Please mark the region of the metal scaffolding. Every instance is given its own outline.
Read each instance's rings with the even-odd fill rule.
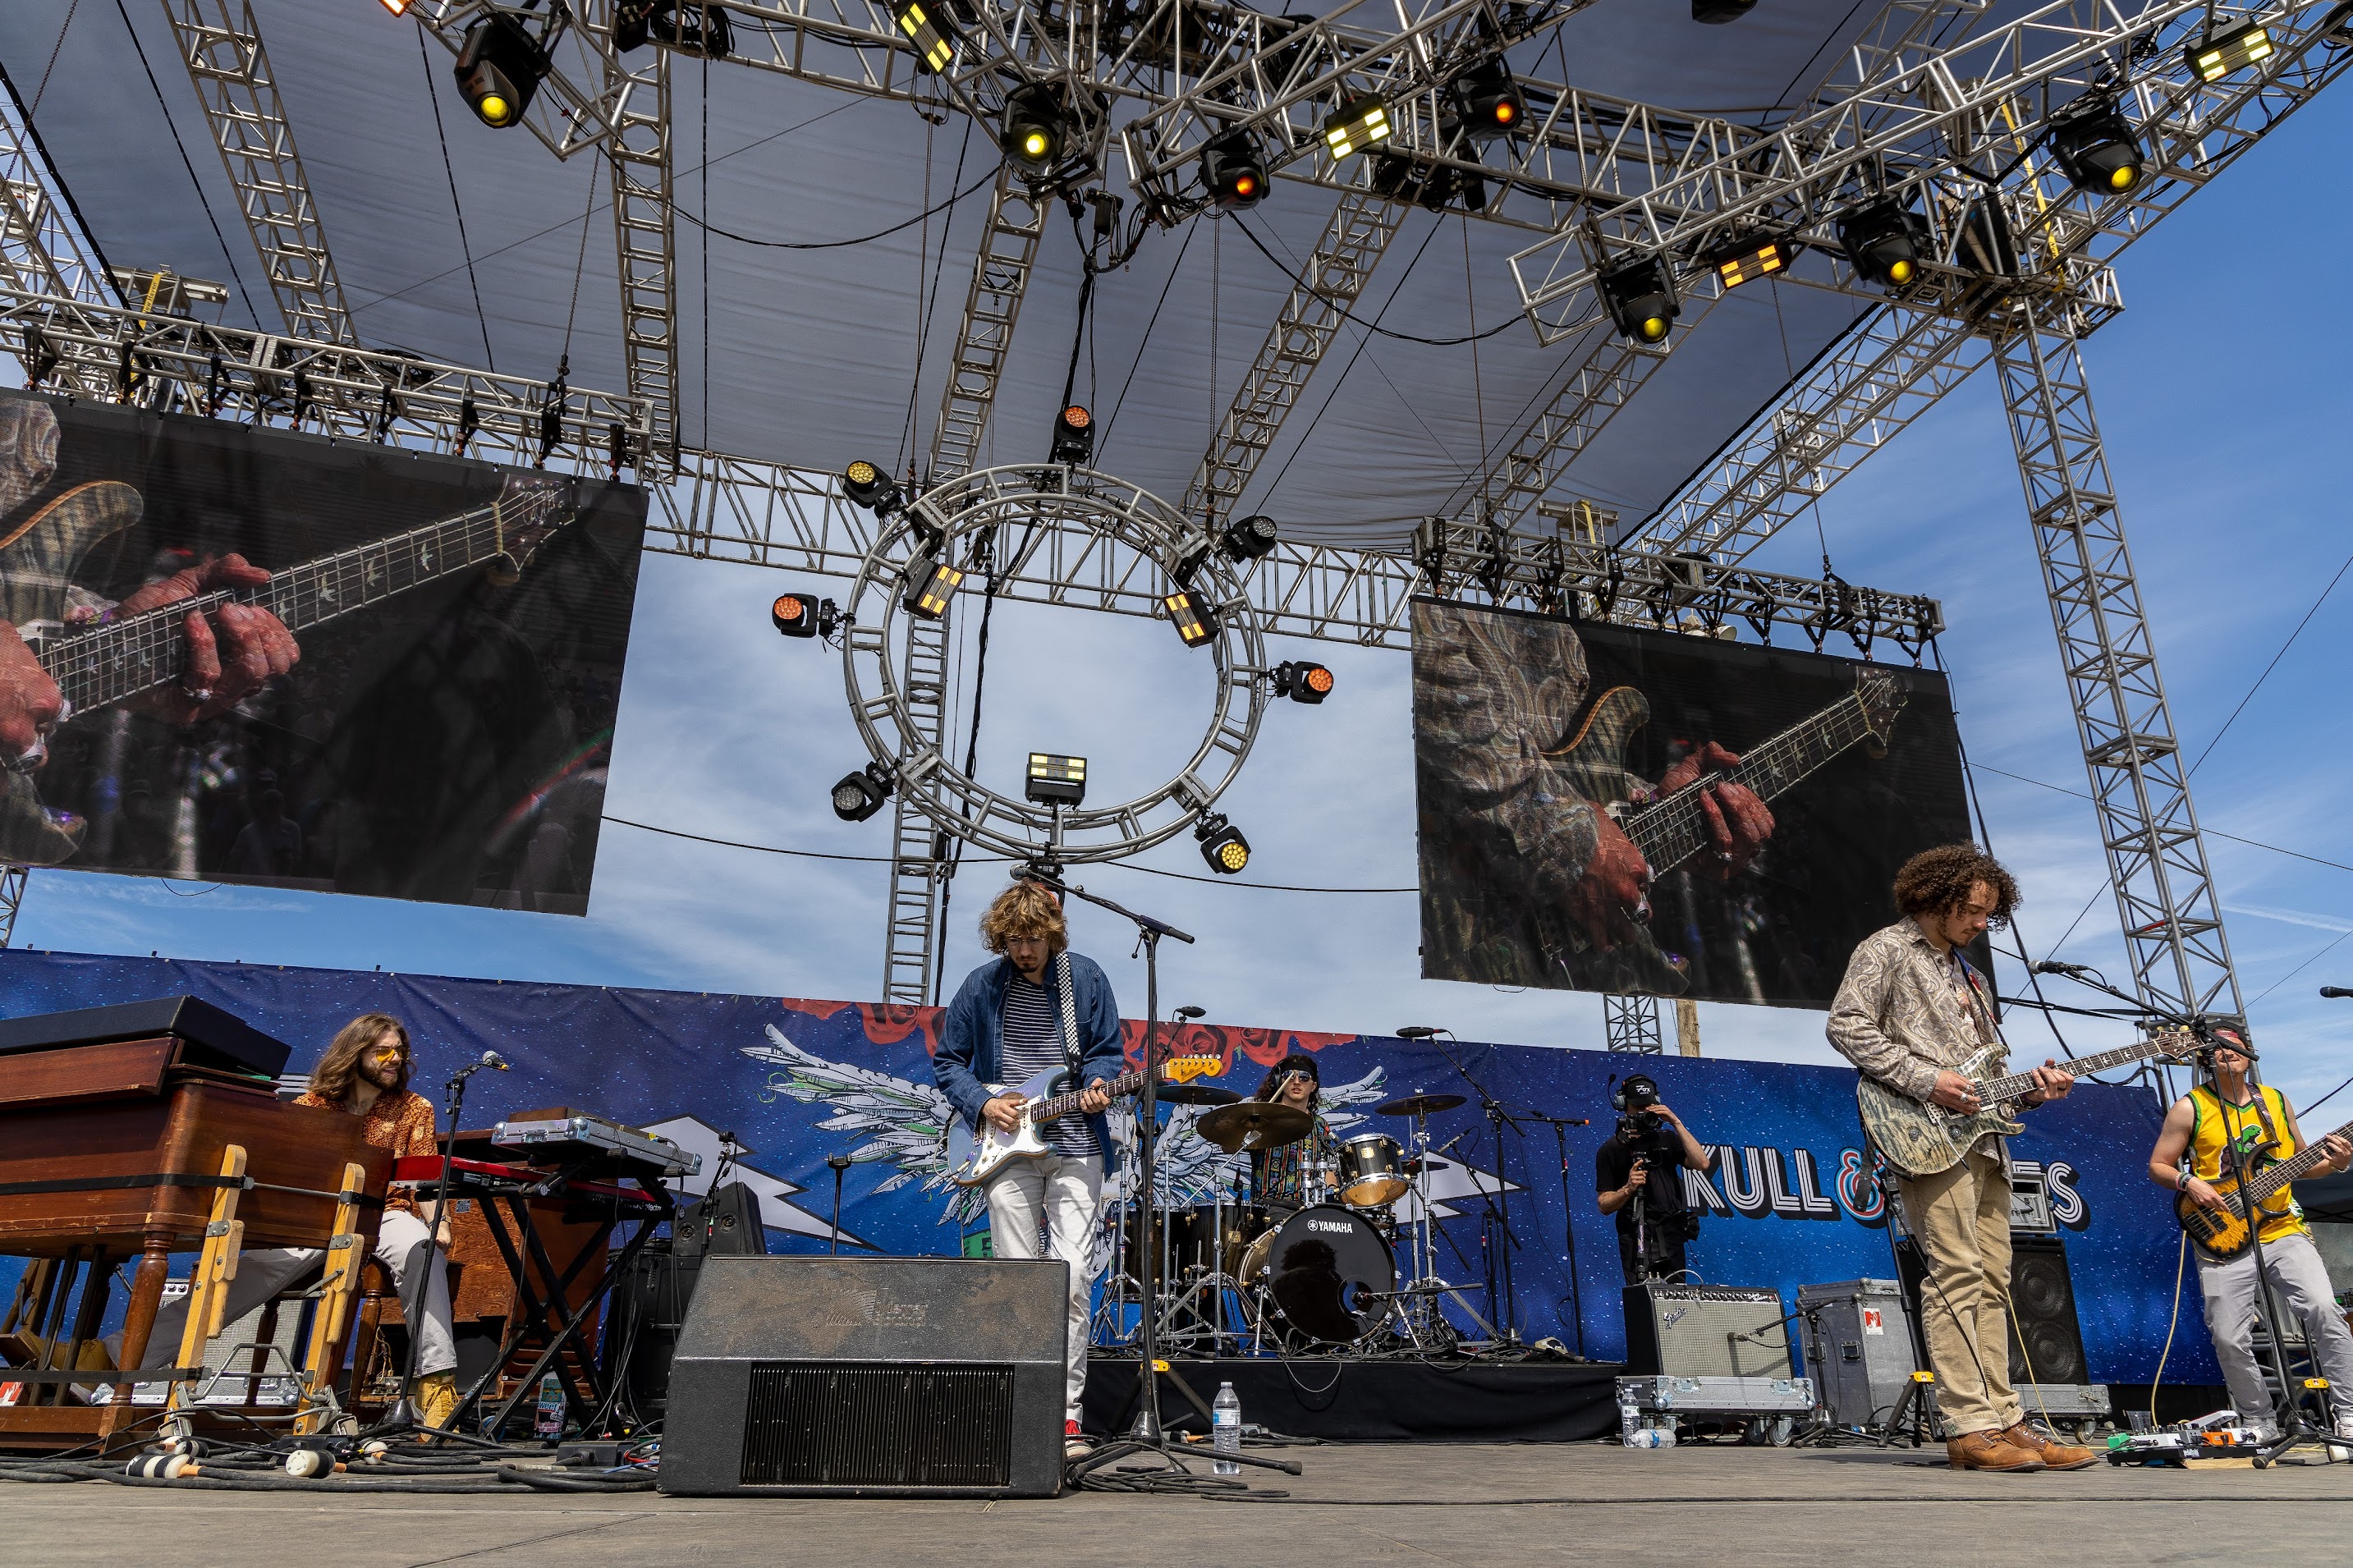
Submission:
[[[1611,1052],[1654,1055],[1664,1055],[1658,998],[1654,996],[1609,994],[1602,996],[1606,1049]]]

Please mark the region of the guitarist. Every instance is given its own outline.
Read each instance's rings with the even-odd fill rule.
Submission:
[[[1043,1069],[1070,1070],[1074,1083],[1083,1083],[1082,1119],[1060,1118],[1042,1129],[1051,1152],[1042,1157],[1011,1160],[986,1185],[993,1256],[1012,1260],[1038,1258],[1041,1229],[1049,1233],[1052,1255],[1069,1265],[1069,1306],[1066,1342],[1066,1455],[1076,1459],[1087,1452],[1081,1422],[1092,1281],[1092,1251],[1104,1173],[1111,1156],[1105,1081],[1118,1075],[1124,1051],[1118,1013],[1109,980],[1095,962],[1070,951],[1062,909],[1050,892],[1031,881],[1017,881],[996,899],[979,922],[984,946],[1000,956],[970,973],[946,1010],[933,1066],[936,1083],[956,1110],[978,1131],[985,1124],[1010,1133],[1018,1128],[1025,1102],[1019,1093],[992,1093],[992,1084],[1020,1083]]]
[[[2021,899],[2010,873],[1971,843],[1923,850],[1900,867],[1892,889],[1905,918],[1864,939],[1852,954],[1830,1013],[1829,1042],[1864,1073],[1905,1096],[1969,1115],[1980,1108],[1975,1082],[1953,1068],[2000,1037],[1987,982],[1961,951],[2009,916]],[[1921,1304],[1924,1331],[1941,1411],[1953,1428],[1947,1457],[1954,1468],[2014,1472],[2088,1468],[2098,1460],[2093,1450],[2053,1443],[2029,1426],[2008,1377],[2010,1188],[2007,1156],[2000,1138],[1989,1131],[1950,1169],[1925,1177],[1896,1177],[1905,1218],[1927,1259],[1927,1279]],[[2073,1077],[2051,1062],[2032,1072],[2036,1091],[2018,1103],[2031,1107],[2066,1096]]]
[[[2220,1043],[2212,1054],[2214,1087],[2197,1086],[2170,1107],[2149,1160],[2150,1179],[2205,1209],[2222,1209],[2225,1200],[2213,1183],[2234,1173],[2225,1152],[2225,1141],[2237,1144],[2250,1175],[2307,1147],[2293,1110],[2277,1089],[2250,1083],[2248,1054]],[[2264,1277],[2287,1311],[2303,1323],[2321,1374],[2329,1380],[2336,1436],[2353,1439],[2353,1335],[2335,1306],[2329,1277],[2299,1207],[2284,1188],[2279,1200],[2265,1202],[2259,1237]],[[2242,1420],[2276,1436],[2274,1406],[2251,1344],[2259,1288],[2253,1247],[2223,1260],[2198,1257],[2206,1321],[2235,1408]],[[2334,1133],[2320,1142],[2327,1159],[2318,1171],[2334,1174],[2353,1166],[2353,1145]],[[2217,1039],[2237,1042],[2243,1037],[2220,1029]]]

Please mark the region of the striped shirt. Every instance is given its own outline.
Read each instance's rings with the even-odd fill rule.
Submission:
[[[1058,994],[1052,987],[1032,984],[1017,973],[1008,982],[1003,1011],[1004,1068],[1008,1085],[1019,1084],[1042,1070],[1066,1071],[1070,1061],[1065,1047]],[[1046,1142],[1056,1153],[1081,1159],[1100,1152],[1083,1116],[1075,1112],[1045,1124],[1040,1131]]]

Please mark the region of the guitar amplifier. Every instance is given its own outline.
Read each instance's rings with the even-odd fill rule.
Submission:
[[[1864,1279],[1841,1282],[1801,1285],[1797,1299],[1807,1369],[1833,1425],[1869,1428],[1890,1419],[1914,1373],[1917,1357],[1911,1316],[1901,1282],[1883,1279]]]
[[[1068,1269],[1062,1261],[706,1255],[671,1367],[659,1489],[680,1496],[1053,1497],[1061,1486]]]
[[[1624,1289],[1628,1372],[1683,1377],[1735,1377],[1787,1380],[1792,1377],[1791,1356],[1781,1300],[1775,1289],[1670,1284],[1652,1281]]]

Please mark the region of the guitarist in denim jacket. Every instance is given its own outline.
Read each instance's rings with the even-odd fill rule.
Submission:
[[[1086,1451],[1081,1426],[1092,1279],[1092,1252],[1104,1174],[1112,1157],[1105,1083],[1120,1073],[1124,1044],[1109,979],[1095,962],[1070,951],[1062,910],[1051,893],[1035,883],[1020,880],[997,897],[979,924],[984,944],[999,957],[970,973],[947,1008],[933,1064],[936,1083],[957,1112],[977,1130],[986,1124],[1011,1132],[1018,1124],[1024,1103],[1020,1094],[993,1092],[992,1085],[1020,1083],[1042,1068],[1068,1066],[1074,1083],[1084,1085],[1082,1122],[1066,1119],[1046,1124],[1049,1154],[1010,1161],[985,1186],[995,1258],[1037,1258],[1042,1229],[1055,1257],[1070,1266],[1066,1359],[1066,1452],[1075,1458]],[[1064,1033],[1065,1017],[1075,1023],[1074,1039]]]

